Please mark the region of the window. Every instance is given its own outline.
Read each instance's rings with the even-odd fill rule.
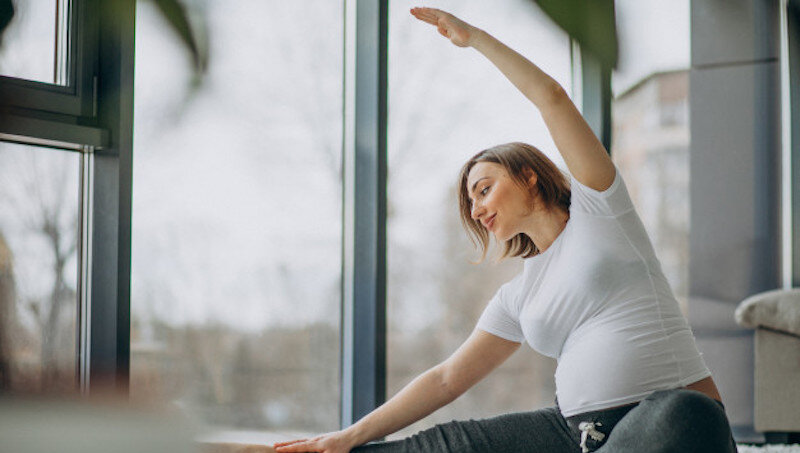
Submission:
[[[70,393],[77,389],[78,314],[80,213],[81,187],[81,157],[79,153],[0,142],[0,320],[0,389],[14,393]]]
[[[781,13],[781,53],[781,84],[782,114],[782,196],[783,201],[782,212],[783,221],[782,258],[783,274],[782,278],[784,287],[800,287],[800,190],[798,181],[800,173],[800,94],[796,88],[800,82],[800,73],[798,62],[800,58],[800,6],[797,1],[789,0],[781,3],[781,8],[786,8]]]
[[[31,0],[23,2],[15,2],[15,14],[3,36],[3,45],[0,51],[0,96],[3,100],[3,105],[52,113],[84,117],[93,117],[97,115],[95,97],[98,79],[96,66],[99,10],[90,8],[88,0]],[[37,112],[25,112],[35,116]]]
[[[186,56],[152,2],[61,0],[29,4],[46,12],[53,25],[31,40],[13,41],[10,28],[2,61],[28,44],[33,55],[42,38],[43,69],[32,72],[0,65],[0,102],[13,121],[0,120],[0,139],[82,149],[82,155],[48,150],[47,161],[69,156],[60,168],[73,168],[81,155],[83,180],[68,182],[61,195],[83,200],[66,211],[94,219],[91,228],[81,222],[82,263],[70,258],[65,271],[76,299],[69,299],[64,347],[76,354],[59,369],[76,368],[83,388],[107,380],[125,391],[129,372],[132,400],[168,402],[216,429],[315,433],[339,428],[342,244],[342,100],[342,32],[343,2],[308,0],[301,2],[191,2],[191,14],[207,18],[212,49],[208,76],[194,86]],[[443,359],[467,336],[493,291],[519,270],[519,263],[470,265],[475,255],[458,223],[454,194],[456,173],[465,159],[484,147],[513,140],[531,141],[564,167],[535,108],[484,59],[453,47],[394,1],[391,15],[389,153],[389,395],[433,362]],[[570,90],[570,40],[526,0],[504,0],[502,7],[452,1],[441,6],[467,18],[480,18],[480,24],[535,61]],[[554,361],[521,351],[489,380],[427,422],[552,405]],[[357,47],[374,61],[370,69],[381,68],[386,54]],[[382,111],[359,118],[368,128],[384,122]],[[134,5],[136,9],[136,93],[133,98]],[[420,105],[421,93],[439,100],[436,105]],[[363,72],[379,85],[385,89],[380,73]],[[91,313],[83,302],[84,290],[92,296]],[[75,331],[90,327],[92,343]],[[135,127],[128,99],[134,99],[137,121]],[[385,182],[381,167],[369,177]],[[371,91],[360,100],[383,101]],[[111,6],[124,8],[113,21]],[[74,225],[63,232],[73,238],[78,228]],[[442,68],[438,61],[453,59],[454,65]],[[385,130],[370,131],[381,141]],[[5,248],[17,247],[9,235]],[[421,303],[428,312],[419,317]]]
[[[187,82],[191,76],[185,56],[151,3],[137,4],[137,45],[131,325],[131,397],[136,401],[171,402],[216,430],[245,430],[313,433],[338,429],[340,396],[341,212],[342,51],[343,3],[326,1],[282,2],[232,2],[218,0],[191,12],[207,17],[213,54],[206,78],[192,91]]]
[[[5,281],[15,294],[5,293],[6,311],[13,307],[18,326],[4,333],[22,336],[3,346],[0,367],[4,370],[5,388],[34,392],[88,391],[91,374],[93,385],[117,387],[127,376],[127,328],[127,300],[129,243],[126,239],[130,166],[125,163],[130,154],[125,132],[130,116],[121,101],[132,88],[124,77],[113,84],[100,82],[132,64],[127,46],[133,44],[133,34],[127,33],[125,9],[133,3],[114,2],[120,15],[101,31],[96,26],[101,16],[111,13],[106,4],[79,0],[16,2],[17,12],[4,36],[0,82],[0,131],[3,159],[4,203],[16,203],[15,209],[39,214],[39,218],[5,217],[15,210],[4,208],[4,227],[13,234],[4,238],[7,251],[15,255],[5,263],[13,267],[14,281]],[[105,42],[103,65],[99,65],[99,41]],[[96,149],[104,150],[101,158],[95,159]],[[94,222],[94,212],[100,213],[98,222]]]
[[[0,75],[53,84],[64,85],[66,81],[62,75],[67,62],[66,47],[69,34],[68,29],[69,21],[66,13],[69,9],[69,1],[61,0],[30,0],[23,2],[17,2],[14,20],[4,34],[4,44],[0,57]]]
[[[562,168],[566,169],[535,106],[516,90],[491,63],[475,51],[457,48],[430,27],[409,15],[407,4],[390,3],[389,50],[388,213],[387,218],[388,256],[387,275],[388,371],[387,397],[392,396],[417,375],[449,356],[471,333],[483,308],[498,288],[521,270],[522,262],[518,257],[493,266],[491,255],[481,266],[469,263],[479,257],[460,224],[457,205],[457,177],[462,164],[480,150],[503,142],[522,141],[536,145]],[[423,420],[391,436],[395,438],[406,436],[432,424],[456,419],[473,418],[553,405],[555,361],[536,354],[526,345],[482,383],[451,404]],[[542,67],[566,88],[571,89],[570,39],[532,3],[520,0],[506,0],[492,3],[448,1],[436,5],[489,32]]]
[[[689,1],[666,4],[648,1],[617,0],[616,8],[620,49],[618,69],[612,74],[612,130],[611,156],[624,176],[632,199],[651,239],[664,272],[683,311],[687,314],[689,287],[689,120]]]

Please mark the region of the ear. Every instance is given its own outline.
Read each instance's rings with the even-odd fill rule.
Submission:
[[[534,186],[535,188],[538,181],[538,176],[534,171],[529,168],[524,168],[523,173],[528,183],[529,187],[533,188]]]

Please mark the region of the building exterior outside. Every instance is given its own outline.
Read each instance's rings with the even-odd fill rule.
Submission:
[[[688,308],[688,276],[690,212],[689,181],[689,123],[688,112],[689,80],[688,69],[654,73],[617,96],[612,102],[612,124],[613,128],[611,154],[624,178],[636,208],[649,234],[666,275],[685,315]]]

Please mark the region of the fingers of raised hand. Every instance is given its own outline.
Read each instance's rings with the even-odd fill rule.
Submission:
[[[411,13],[417,18],[425,22],[435,25],[437,25],[439,20],[443,15],[444,13],[438,10],[431,8],[424,8],[419,7],[411,9]]]

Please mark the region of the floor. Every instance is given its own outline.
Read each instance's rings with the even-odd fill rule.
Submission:
[[[793,445],[774,445],[762,446],[758,447],[756,446],[738,445],[739,453],[800,453],[800,444],[795,444]]]
[[[223,432],[218,431],[202,439],[203,453],[271,453],[275,452],[268,446],[275,442],[299,438],[308,437],[308,433],[296,432],[280,432],[233,431]],[[790,445],[773,445],[759,446],[740,444],[738,448],[740,453],[800,453],[800,444]]]
[[[236,444],[228,443],[230,444],[205,444],[202,453],[272,453],[275,451],[267,446]],[[793,445],[775,445],[763,446],[741,445],[738,446],[739,453],[800,453],[800,445],[797,444]]]

